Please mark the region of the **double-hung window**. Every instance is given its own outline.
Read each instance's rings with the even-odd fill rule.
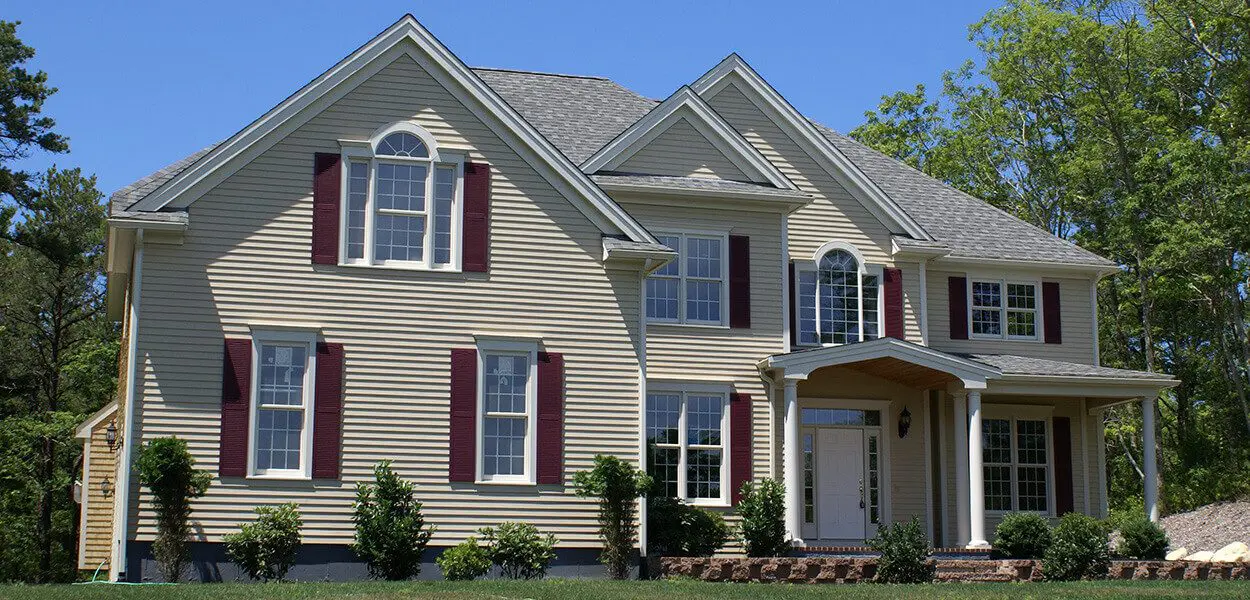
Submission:
[[[985,508],[992,511],[1020,511],[1049,512],[1049,474],[1048,421],[1044,419],[1006,418],[987,418],[982,421],[982,435]]]
[[[1034,282],[1019,282],[1004,280],[970,279],[969,283],[971,336],[978,338],[991,338],[1021,340],[1037,340],[1040,327],[1038,285]]]
[[[866,265],[849,250],[841,247],[834,247],[821,255],[814,264],[796,264],[796,301],[798,320],[797,344],[808,346],[845,344],[881,338],[882,268],[877,265]]]
[[[344,194],[340,256],[345,264],[368,265],[437,270],[456,270],[460,268],[459,242],[462,219],[463,156],[437,149],[433,136],[415,124],[404,122],[384,128],[367,143],[344,142]]]
[[[727,302],[727,237],[722,234],[661,234],[656,236],[661,243],[677,251],[678,257],[651,275],[646,281],[646,313],[650,322],[710,325],[724,325]]]
[[[478,346],[479,368],[479,477],[480,481],[523,483],[535,483],[537,367],[536,344],[524,342],[496,341],[481,341]]]
[[[254,476],[292,478],[311,477],[312,401],[314,397],[315,335],[310,333],[275,333],[254,334],[253,347],[253,378],[250,421],[253,425],[251,431],[250,473]]]
[[[726,504],[728,496],[728,395],[725,391],[695,387],[648,391],[646,411],[647,469],[665,495],[702,504]]]

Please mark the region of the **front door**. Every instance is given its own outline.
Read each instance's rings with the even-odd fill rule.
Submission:
[[[862,540],[866,538],[866,525],[864,495],[865,439],[864,430],[845,428],[819,428],[817,432],[817,446],[820,450],[820,458],[816,461],[817,507],[819,538],[827,540]]]

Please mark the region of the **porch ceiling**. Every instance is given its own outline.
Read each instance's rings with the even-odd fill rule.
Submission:
[[[961,379],[949,373],[915,364],[893,357],[884,357],[843,365],[844,368],[868,375],[897,382],[907,386],[919,389],[926,389],[943,387],[951,383],[958,383]]]

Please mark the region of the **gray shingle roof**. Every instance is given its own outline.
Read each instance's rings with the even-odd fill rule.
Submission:
[[[1065,362],[1013,355],[993,354],[955,354],[999,369],[1006,375],[1026,375],[1112,378],[1121,379],[1172,379],[1171,375]]]
[[[1113,263],[1031,225],[819,124],[814,126],[928,232],[955,257],[986,258],[1060,262],[1110,267]],[[658,101],[646,98],[610,80],[599,77],[558,75],[496,69],[476,68],[475,72],[575,164],[580,164],[657,105]],[[210,146],[115,192],[109,200],[114,215],[122,212],[212,150]]]
[[[700,191],[732,193],[737,192],[776,197],[780,199],[811,199],[810,195],[800,191],[781,189],[766,185],[701,177],[687,177],[614,173],[598,173],[591,176],[592,180],[600,184],[619,184],[643,187],[653,187],[659,189],[680,189]]]

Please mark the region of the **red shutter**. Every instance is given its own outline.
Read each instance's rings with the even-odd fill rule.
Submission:
[[[751,328],[750,264],[750,257],[749,236],[729,235],[729,322],[731,328]]]
[[[1044,341],[1048,344],[1062,344],[1062,332],[1060,302],[1060,286],[1058,282],[1042,282],[1042,288],[1044,335]]]
[[[314,163],[312,252],[312,264],[338,264],[340,210],[341,168],[341,158],[339,154],[323,153],[316,153]]]
[[[887,268],[883,270],[884,288],[884,333],[886,337],[892,337],[898,339],[904,339],[904,307],[901,274],[901,270],[897,268]]]
[[[750,394],[732,393],[730,397],[730,426],[731,464],[730,468],[731,502],[736,505],[740,501],[742,484],[752,479],[752,453],[753,447],[752,424],[752,403]]]
[[[1074,511],[1073,473],[1070,418],[1066,417],[1053,417],[1053,432],[1056,511],[1059,516]]]
[[[799,335],[798,318],[798,300],[796,290],[797,282],[795,265],[792,261],[789,265],[789,283],[790,313],[789,317],[790,325],[790,340],[791,350],[798,346]]]
[[[252,357],[251,339],[239,339],[226,339],[224,345],[220,442],[219,457],[219,474],[223,477],[242,477],[247,475],[247,461],[251,396],[250,392]]]
[[[950,339],[955,340],[968,340],[967,285],[966,277],[948,277],[948,296],[950,331]]]
[[[558,353],[538,352],[537,407],[537,484],[561,484],[563,479],[562,464],[564,378],[564,358]]]
[[[449,473],[449,481],[458,482],[474,482],[476,475],[476,454],[477,358],[477,349],[452,349],[451,354],[450,391]]]
[[[488,272],[489,254],[489,214],[490,192],[490,167],[487,163],[470,163],[464,164],[464,210],[462,268],[468,272]]]
[[[341,451],[341,418],[343,402],[343,388],[344,356],[343,345],[338,343],[317,343],[316,350],[313,449],[313,478],[337,479],[339,474]]]

